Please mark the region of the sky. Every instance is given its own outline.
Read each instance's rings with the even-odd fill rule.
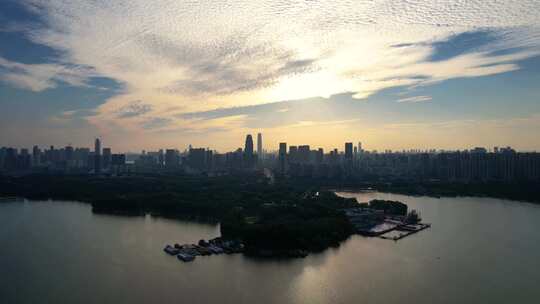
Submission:
[[[362,142],[365,149],[465,149],[475,147],[511,146],[524,151],[540,150],[540,2],[536,0],[458,0],[394,0],[272,1],[240,0],[234,1],[148,0],[2,0],[0,4],[0,146],[91,146],[95,137],[100,137],[104,145],[121,152],[171,148],[184,149],[190,145],[226,151],[243,146],[245,135],[262,132],[265,150],[276,150],[279,142],[343,149],[344,142]]]

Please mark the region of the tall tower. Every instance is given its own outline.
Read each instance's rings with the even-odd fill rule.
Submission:
[[[251,134],[248,134],[246,137],[244,153],[244,158],[246,167],[252,167],[253,165],[253,140]]]
[[[257,138],[257,156],[260,162],[263,158],[263,149],[262,138],[262,134],[260,133],[258,133]]]
[[[246,137],[245,143],[245,147],[244,151],[246,155],[251,157],[253,154],[253,140],[251,134],[248,134]]]
[[[283,142],[279,144],[279,153],[278,155],[279,159],[280,173],[283,174],[285,173],[286,164],[287,148],[287,143]]]
[[[351,142],[347,142],[346,144],[345,142],[345,159],[348,160],[352,160],[353,156],[353,144]]]
[[[99,138],[96,138],[95,140],[95,144],[94,163],[94,171],[96,174],[101,172],[101,143]]]

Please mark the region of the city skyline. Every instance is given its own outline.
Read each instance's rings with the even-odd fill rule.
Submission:
[[[350,153],[366,152],[371,153],[427,153],[448,152],[471,151],[477,149],[484,149],[488,152],[496,152],[501,149],[511,149],[518,152],[529,153],[537,153],[537,150],[519,150],[512,146],[503,144],[492,146],[473,145],[462,149],[456,148],[445,149],[439,148],[420,148],[398,149],[381,149],[371,148],[365,149],[361,141],[345,141],[338,145],[327,148],[320,145],[301,142],[291,142],[279,141],[271,144],[271,146],[266,146],[262,143],[263,133],[257,133],[257,141],[255,146],[252,134],[246,134],[244,142],[238,141],[237,145],[230,149],[218,149],[208,144],[197,146],[190,144],[182,147],[178,146],[166,146],[153,149],[140,148],[137,150],[129,150],[127,151],[115,149],[114,144],[101,148],[102,142],[102,137],[95,137],[93,149],[91,144],[85,145],[73,145],[69,143],[66,145],[59,145],[49,144],[41,145],[33,144],[29,146],[0,145],[0,148],[14,148],[19,150],[44,149],[42,150],[53,149],[78,148],[91,150],[93,154],[99,151],[114,149],[116,153],[131,154],[144,154],[144,152],[173,150],[181,152],[187,152],[191,149],[204,149],[221,153],[230,152],[239,149],[246,151],[246,147],[250,147],[251,154],[255,154],[260,155],[266,153],[272,153],[278,155],[282,144],[287,148],[305,146],[318,149],[325,151],[332,151],[336,150],[346,155],[348,149],[347,147],[350,143]]]
[[[540,130],[540,8],[535,1],[391,1],[284,2],[280,4],[270,1],[204,2],[123,0],[110,1],[3,0],[0,16],[0,145],[6,146],[82,145],[98,136],[115,143],[119,151],[150,150],[165,147],[203,146],[209,141],[218,150],[233,150],[237,139],[245,134],[265,133],[265,142],[295,142],[316,145],[329,149],[354,138],[369,142],[370,149],[464,149],[470,147],[508,145],[520,150],[540,150],[537,134]]]
[[[254,151],[254,144],[252,134],[245,135],[244,148],[239,148],[233,151],[220,152],[206,148],[199,148],[190,146],[188,150],[180,151],[176,149],[161,149],[157,151],[143,151],[139,154],[130,154],[114,153],[111,147],[103,147],[100,138],[95,139],[93,152],[90,148],[68,147],[58,149],[52,146],[42,150],[34,145],[31,154],[29,149],[0,148],[0,174],[23,175],[37,173],[48,174],[95,175],[118,176],[136,174],[158,173],[219,176],[241,174],[250,174],[257,171],[292,178],[307,178],[316,180],[351,181],[359,182],[368,180],[413,181],[489,182],[494,181],[509,183],[517,181],[536,181],[540,179],[540,153],[530,153],[517,151],[509,147],[496,147],[489,149],[478,147],[462,151],[366,151],[360,141],[357,146],[351,142],[345,142],[341,148],[326,150],[308,145],[289,145],[285,142],[280,142],[278,151],[262,151],[262,134],[258,132],[257,139],[258,152]]]

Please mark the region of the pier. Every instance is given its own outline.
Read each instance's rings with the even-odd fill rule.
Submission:
[[[425,223],[421,223],[421,219],[415,211],[414,213],[416,216],[412,219],[408,216],[403,215],[389,214],[384,213],[382,210],[376,210],[369,208],[363,208],[350,208],[345,210],[345,214],[355,229],[358,234],[370,237],[378,237],[384,239],[392,240],[396,241],[423,230],[431,227],[431,224]]]
[[[425,223],[426,224],[422,223],[418,224],[413,224],[403,225],[399,226],[394,229],[378,236],[380,237],[378,238],[392,240],[396,241],[431,227],[431,224]]]
[[[187,262],[193,261],[198,256],[204,256],[216,254],[226,254],[241,253],[244,249],[244,245],[240,242],[236,240],[224,240],[219,237],[209,240],[210,241],[201,240],[196,244],[185,244],[181,245],[177,244],[172,245],[168,245],[162,250],[172,256],[176,256],[180,261]]]

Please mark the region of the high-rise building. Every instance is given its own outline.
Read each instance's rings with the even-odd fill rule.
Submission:
[[[345,144],[345,158],[348,162],[349,161],[353,159],[353,144],[350,142],[346,143]]]
[[[203,148],[191,148],[189,149],[188,160],[188,165],[193,169],[201,170],[201,171],[206,169],[206,150]]]
[[[94,163],[94,172],[96,173],[100,173],[101,171],[101,142],[99,138],[96,138],[95,141]]]
[[[298,161],[302,163],[308,163],[310,160],[310,146],[308,145],[300,145],[298,148]]]
[[[298,147],[296,146],[289,146],[289,150],[288,161],[290,163],[296,163],[298,160]]]
[[[179,158],[178,154],[179,154],[177,150],[171,149],[167,149],[165,152],[165,166],[168,168],[173,168],[178,166],[179,162]]]
[[[252,156],[253,154],[253,140],[251,134],[249,134],[246,136],[244,152],[246,155],[247,156]]]
[[[4,169],[9,170],[7,171],[15,169],[17,164],[17,156],[18,152],[17,149],[13,148],[7,148],[5,152],[4,161]]]
[[[34,146],[33,148],[32,155],[32,165],[35,166],[39,166],[41,161],[41,152],[38,146]]]
[[[112,154],[111,157],[111,165],[114,166],[124,166],[126,162],[126,155],[124,154]]]
[[[363,152],[362,145],[362,143],[360,142],[358,142],[358,152],[359,154]]]
[[[253,160],[254,160],[253,151],[253,140],[251,134],[248,134],[246,137],[244,153],[245,166],[248,167],[252,167],[254,163]]]
[[[112,160],[112,153],[111,148],[103,148],[102,151],[102,167],[106,169],[110,168]]]
[[[316,163],[321,164],[323,161],[324,156],[324,152],[323,148],[320,148],[317,150]]]
[[[282,143],[279,144],[279,150],[278,157],[279,161],[280,171],[282,174],[285,172],[286,159],[287,151],[287,143],[282,142]]]
[[[28,149],[24,148],[20,150],[20,154],[17,157],[17,169],[24,170],[26,170],[30,168],[31,166],[31,158]]]
[[[66,146],[64,150],[65,154],[65,159],[68,163],[72,161],[74,156],[74,150],[72,146]]]
[[[263,158],[263,150],[262,135],[263,134],[259,133],[257,135],[257,156],[259,160],[262,160]]]

